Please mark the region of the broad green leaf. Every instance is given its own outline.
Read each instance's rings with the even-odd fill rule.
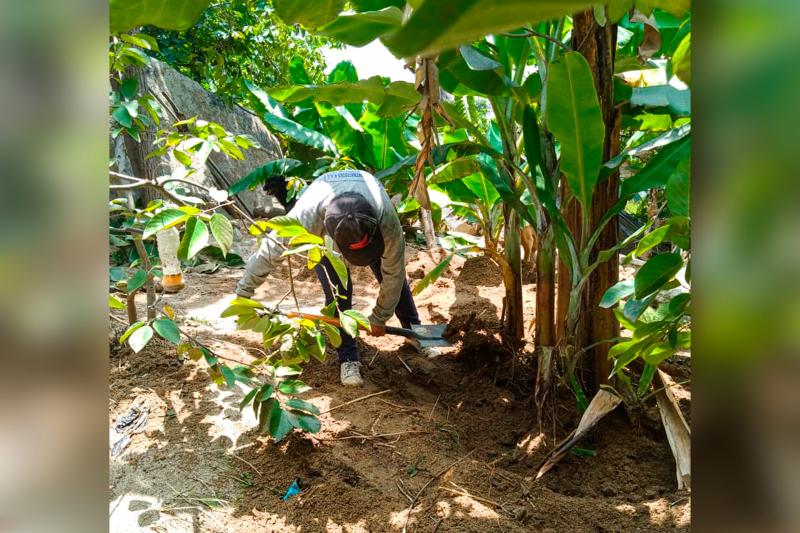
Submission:
[[[320,237],[310,233],[305,233],[291,238],[289,242],[289,246],[294,246],[302,244],[306,244],[323,245],[325,241]]]
[[[276,401],[271,405],[272,411],[269,421],[269,434],[274,438],[276,443],[281,441],[289,432],[291,432],[294,426],[292,423],[288,413],[280,409],[278,402]]]
[[[491,0],[424,0],[401,29],[383,39],[384,43],[396,57],[412,57],[418,55],[432,55],[441,50],[452,48],[465,43],[469,43],[489,34],[494,34],[518,28],[528,23],[550,20],[592,7],[593,2],[578,0],[548,0],[533,2],[526,0],[509,0],[502,2]]]
[[[290,104],[302,102],[310,98],[317,102],[325,102],[337,106],[353,103],[360,103],[366,101],[381,106],[377,111],[378,116],[384,117],[403,114],[401,113],[419,103],[420,95],[411,83],[402,81],[395,81],[384,87],[383,82],[379,76],[374,76],[368,79],[353,82],[347,81],[322,85],[307,85],[279,86],[269,90],[270,96],[282,102]],[[391,106],[383,107],[387,100],[391,100]]]
[[[232,305],[223,310],[220,316],[223,318],[226,318],[232,316],[247,316],[255,314],[255,310],[252,306],[238,305]]]
[[[297,428],[311,433],[315,433],[319,432],[321,428],[321,424],[318,418],[314,416],[297,412],[292,414],[292,424]]]
[[[281,175],[286,177],[293,176],[306,176],[309,169],[306,164],[294,159],[278,159],[269,162],[255,169],[242,178],[237,181],[228,188],[228,193],[232,195],[237,194],[245,190],[252,190],[266,183],[267,179],[274,175]]]
[[[634,294],[637,299],[643,298],[658,290],[675,276],[680,270],[683,265],[683,260],[679,253],[667,253],[656,255],[650,258],[640,269],[635,277],[635,289]]]
[[[668,12],[679,18],[683,16],[690,8],[691,4],[691,0],[635,0],[635,7],[640,11],[646,15],[650,15],[650,14],[654,8],[658,8]]]
[[[681,216],[689,216],[690,204],[690,178],[689,174],[691,165],[688,158],[681,163],[673,174],[667,181],[665,189],[667,204],[672,215]]]
[[[322,327],[326,334],[327,334],[331,344],[334,348],[338,348],[341,344],[341,336],[338,328],[332,325],[326,323],[322,323]]]
[[[253,399],[258,392],[259,392],[259,388],[255,388],[248,392],[240,403],[239,406],[240,411],[244,409]]]
[[[158,335],[166,340],[176,345],[180,344],[180,332],[177,326],[173,320],[164,318],[166,319],[158,319],[153,321],[152,325]]]
[[[250,235],[257,237],[261,236],[268,233],[268,227],[266,221],[260,220],[255,222],[255,224],[251,224],[248,229]]]
[[[541,144],[540,132],[537,117],[534,109],[530,106],[525,106],[523,112],[523,137],[525,153],[529,167],[529,175],[535,175],[535,167],[542,169]],[[552,186],[549,180],[543,180],[543,185],[550,185],[548,189],[552,195]]]
[[[128,327],[124,333],[120,336],[119,341],[120,344],[124,344],[127,339],[137,330],[145,325],[145,322],[138,321]]]
[[[178,258],[184,261],[188,261],[204,248],[208,245],[209,233],[207,226],[203,221],[196,217],[192,217],[187,222],[184,231],[177,253]]]
[[[670,60],[673,74],[676,76],[688,86],[691,86],[691,33],[688,33],[682,40],[675,51]]]
[[[278,216],[266,221],[266,226],[271,229],[276,230],[278,236],[283,238],[294,237],[308,234],[308,232],[296,218],[285,216]]]
[[[379,10],[364,12],[355,14],[341,15],[334,20],[319,29],[319,33],[335,39],[343,43],[358,47],[362,46],[399,28],[402,20],[402,12],[398,7],[390,6]]]
[[[415,285],[412,291],[412,295],[416,296],[442,275],[449,265],[454,255],[455,254],[451,254],[433,268],[421,279]]]
[[[229,387],[233,387],[236,382],[236,376],[234,372],[230,368],[225,365],[220,365],[220,369],[221,373],[225,380],[226,385]]]
[[[109,7],[110,33],[122,33],[139,26],[148,25],[156,26],[163,29],[180,31],[185,30],[192,26],[211,1],[209,0],[110,0]]]
[[[432,151],[432,157],[434,164],[439,165],[447,161],[451,153],[460,156],[475,155],[481,153],[486,153],[491,156],[496,156],[501,155],[485,144],[468,141],[444,144],[440,146],[435,146]],[[418,153],[416,153],[404,158],[389,168],[378,172],[374,175],[378,180],[383,180],[405,169],[415,166]],[[441,102],[444,108],[449,110],[447,102]]]
[[[550,65],[547,82],[546,124],[561,145],[560,169],[566,176],[569,187],[585,210],[589,209],[595,185],[598,180],[602,158],[605,129],[590,67],[585,58],[577,52],[568,52],[561,60]]]
[[[122,34],[119,36],[121,40],[147,50],[159,51],[159,49],[155,38],[147,34],[141,33],[135,34]]]
[[[642,299],[630,298],[626,301],[622,311],[622,315],[629,323],[635,323],[639,318],[649,307],[652,302],[655,298],[655,293]],[[628,329],[636,329],[635,326]]]
[[[343,311],[343,315],[351,317],[365,330],[370,331],[371,325],[367,317],[360,312],[353,309]]]
[[[286,401],[285,405],[290,408],[306,412],[317,415],[320,414],[319,409],[314,405],[304,400],[297,398],[293,398]]]
[[[339,13],[344,10],[345,4],[345,0],[307,0],[303,1],[291,0],[273,0],[272,4],[279,17],[287,24],[291,24],[298,23],[307,28],[311,29],[316,28],[325,24],[336,18]]]
[[[190,215],[180,209],[168,208],[154,215],[146,224],[141,238],[146,239],[158,232],[177,225],[188,219]]]
[[[640,256],[649,250],[661,243],[666,239],[671,228],[669,224],[665,224],[648,234],[640,240],[635,251],[635,255]]]
[[[125,270],[121,267],[109,267],[109,277],[110,281],[116,282],[125,279]]]
[[[114,295],[109,294],[109,308],[112,309],[123,309],[126,307],[125,303],[119,300],[113,296]]]
[[[631,177],[623,181],[620,194],[620,201],[623,207],[628,198],[633,194],[657,187],[663,187],[679,165],[691,155],[691,135],[686,135],[679,140],[664,147],[654,156],[648,162],[644,167]]]
[[[609,308],[613,306],[622,299],[631,295],[634,291],[634,284],[633,280],[623,280],[610,287],[604,294],[599,303],[599,306],[603,308]]]
[[[513,190],[513,180],[506,170],[502,165],[497,165],[492,161],[479,155],[479,159],[481,166],[483,176],[491,180],[503,201],[514,209],[518,215],[522,217],[530,224],[535,227],[537,224],[537,215],[534,206],[524,200],[525,195]]]
[[[153,329],[148,325],[143,325],[131,333],[128,339],[128,342],[131,348],[137,353],[145,346],[152,337],[153,333]]]
[[[675,353],[675,349],[667,342],[662,342],[655,345],[644,353],[643,352],[642,357],[647,364],[657,366],[657,365],[671,356]]]
[[[127,292],[130,293],[135,291],[142,287],[145,283],[147,279],[147,273],[142,269],[138,269],[134,274],[127,282]]]
[[[478,71],[495,70],[503,69],[503,65],[495,60],[483,54],[473,46],[464,45],[459,48],[459,52],[470,69]]]
[[[481,167],[476,159],[467,157],[461,157],[448,162],[437,169],[435,171],[427,181],[430,184],[434,184],[443,183],[456,180],[481,171]]]
[[[441,87],[457,96],[477,95],[482,96],[496,96],[506,94],[511,83],[503,74],[503,68],[501,64],[482,54],[474,48],[469,46],[462,46],[459,51],[448,51],[443,53],[437,63],[441,67],[439,72]]]
[[[349,335],[355,339],[358,335],[358,323],[352,316],[342,313],[339,318],[342,329]]]
[[[338,149],[330,138],[318,132],[304,126],[290,119],[268,112],[261,115],[264,122],[273,130],[299,143],[335,156],[339,154]]]
[[[254,402],[264,402],[271,398],[274,392],[274,388],[272,384],[267,383],[263,385],[259,390],[258,388],[258,394],[254,397]]]
[[[634,0],[609,0],[609,2],[606,11],[608,22],[615,24],[627,13],[634,7]]]
[[[255,300],[247,298],[241,297],[237,297],[229,304],[232,306],[236,306],[249,307],[255,309],[263,309],[265,308],[263,304]]]
[[[605,178],[618,168],[630,157],[634,156],[639,157],[646,153],[658,148],[663,148],[684,138],[691,132],[691,124],[685,124],[677,128],[672,129],[648,141],[628,149],[603,164],[601,172]]]
[[[217,357],[206,348],[200,345],[200,350],[206,362],[210,366],[215,366],[218,362]]]
[[[301,367],[294,365],[284,365],[276,367],[275,372],[275,376],[280,378],[285,377],[299,375],[302,373]]]
[[[233,243],[233,226],[226,216],[219,213],[214,213],[209,222],[211,232],[222,250],[223,256],[227,255]]]
[[[119,90],[121,95],[126,99],[130,100],[135,97],[138,80],[132,77],[133,78],[128,78],[121,82]]]
[[[283,381],[279,384],[278,388],[281,393],[288,394],[300,394],[312,389],[303,382],[299,380],[288,379]]]
[[[405,0],[351,0],[351,5],[356,12],[374,11],[382,9],[386,7],[393,6],[401,8],[406,4]],[[413,4],[412,2],[412,7],[416,7]]]
[[[489,209],[500,197],[499,193],[490,178],[485,177],[481,174],[473,174],[463,179],[463,182],[467,187],[471,191],[476,195],[481,203]]]
[[[133,122],[132,117],[131,117],[127,108],[123,106],[119,106],[114,108],[112,112],[112,117],[122,126],[129,128],[132,126]]]
[[[689,116],[691,113],[691,98],[689,89],[678,89],[670,85],[660,85],[662,86],[633,87],[630,102],[632,107],[642,107],[646,109],[661,108],[667,108],[674,116]]]
[[[678,316],[684,313],[687,305],[689,304],[690,297],[690,293],[684,293],[676,296],[669,302],[668,308],[670,314],[674,316]]]
[[[639,382],[637,393],[639,397],[643,397],[646,393],[654,376],[657,365],[653,365],[648,363],[644,366]]]
[[[293,255],[300,254],[309,251],[313,249],[317,246],[311,243],[306,243],[308,244],[303,244],[286,250],[282,252],[281,257],[284,257],[289,255]]]
[[[629,340],[621,342],[611,347],[608,354],[608,358],[614,361],[613,372],[618,373],[630,363],[638,357],[640,348],[642,347],[642,341]]]
[[[338,254],[330,250],[326,250],[325,256],[331,263],[339,279],[344,287],[347,287],[349,283],[349,270]]]

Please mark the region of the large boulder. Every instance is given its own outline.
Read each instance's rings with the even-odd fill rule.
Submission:
[[[233,134],[248,134],[258,141],[260,148],[252,148],[246,151],[244,160],[232,159],[221,153],[213,152],[206,162],[196,165],[197,172],[186,178],[202,185],[225,189],[254,169],[271,161],[283,157],[279,142],[266,128],[257,116],[238,105],[230,105],[214,94],[203,89],[198,83],[183,75],[165,63],[151,59],[148,65],[138,72],[140,92],[148,92],[154,96],[162,108],[162,128],[169,128],[170,124],[187,118],[194,117],[217,123]],[[271,196],[260,190],[240,192],[237,196],[243,206],[251,215],[259,217],[270,217],[284,212],[279,203]],[[113,153],[120,171],[137,168],[136,164],[131,165],[131,160],[142,155],[129,153],[124,147],[130,148],[130,141],[123,144],[121,135],[114,146]],[[167,175],[182,166],[170,153],[146,164],[155,166],[155,175]],[[146,136],[142,139],[145,144],[154,137]],[[153,146],[143,146],[145,152],[152,150]]]

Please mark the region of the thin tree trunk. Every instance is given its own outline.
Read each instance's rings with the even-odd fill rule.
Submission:
[[[150,264],[146,249],[140,236],[134,234],[133,241],[143,267],[147,274],[145,285],[146,291],[146,312],[147,320],[152,320],[156,318],[155,301],[155,291],[154,278],[150,268]]]
[[[426,242],[426,246],[431,250],[436,248],[436,239],[433,221],[432,212],[424,207],[420,207],[420,223]]]

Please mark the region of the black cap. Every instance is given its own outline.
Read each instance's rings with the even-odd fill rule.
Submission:
[[[353,265],[366,266],[375,262],[383,256],[384,242],[375,211],[371,204],[360,194],[352,192],[338,195],[332,200],[327,208],[324,221],[326,232],[334,239],[345,259]]]

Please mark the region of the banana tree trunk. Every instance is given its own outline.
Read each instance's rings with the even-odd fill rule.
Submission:
[[[603,153],[603,161],[613,158],[619,151],[620,133],[620,115],[614,104],[613,82],[617,27],[609,24],[599,28],[595,22],[592,10],[573,16],[573,44],[581,47],[580,52],[585,56],[592,70],[606,130]],[[599,308],[599,303],[605,291],[619,281],[619,264],[617,258],[613,258],[598,267],[589,278],[586,297],[588,324],[588,344],[599,343],[589,353],[594,390],[598,390],[600,385],[606,382],[611,371],[611,362],[607,357],[611,344],[599,342],[619,336],[619,325],[611,309]],[[599,184],[595,191],[591,209],[590,226],[593,230],[604,215],[618,200],[619,174],[615,172],[611,177]],[[610,248],[618,242],[618,224],[615,218],[601,233],[590,260],[594,262],[598,250]]]
[[[536,300],[535,332],[534,339],[537,347],[552,347],[556,344],[555,325],[555,256],[554,231],[552,226],[547,229],[543,238],[539,239],[536,261],[537,273]]]
[[[567,326],[568,312],[571,300],[573,280],[568,269],[563,261],[559,261],[557,277],[557,303],[556,332],[557,342],[581,346],[585,345],[585,338],[574,337],[576,331],[585,331],[586,327]],[[570,196],[570,192],[566,180],[562,178],[560,191],[561,193],[562,215],[576,242],[581,242],[581,219],[580,206],[574,197],[567,201]],[[586,322],[586,313],[579,313],[577,319]]]
[[[438,78],[438,70],[433,58],[417,58],[416,77],[416,90],[421,93],[420,109],[422,113],[418,128],[418,137],[421,149],[416,161],[415,176],[409,191],[418,201],[420,205],[420,221],[428,249],[436,249],[436,240],[429,196],[425,179],[425,166],[430,165],[432,172],[435,166],[432,155],[432,151],[436,141],[436,131],[433,116],[434,108],[438,104],[440,93]]]
[[[521,344],[524,333],[524,322],[522,298],[522,284],[521,261],[520,223],[517,212],[513,210],[509,210],[504,231],[505,237],[505,245],[504,254],[508,267],[508,272],[504,274],[506,315],[504,325],[504,336],[510,345],[517,346]]]

